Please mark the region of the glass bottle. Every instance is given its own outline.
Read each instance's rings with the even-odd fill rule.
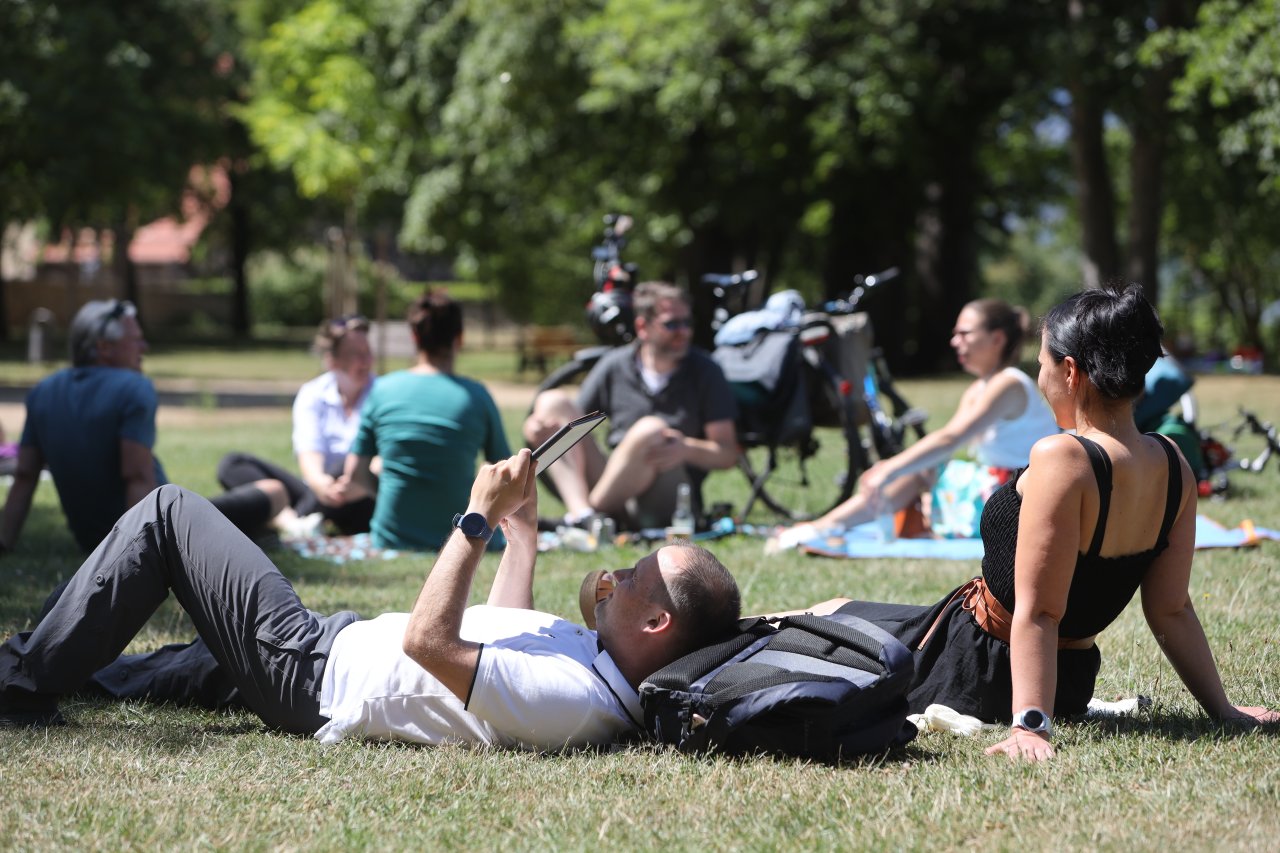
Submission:
[[[678,485],[675,509],[673,513],[670,526],[667,531],[669,536],[686,538],[692,536],[694,532],[694,520],[692,508],[691,485],[683,482]]]

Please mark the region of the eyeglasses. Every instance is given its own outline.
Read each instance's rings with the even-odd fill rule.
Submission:
[[[667,331],[672,332],[688,329],[691,327],[691,320],[688,318],[673,318],[660,323]]]

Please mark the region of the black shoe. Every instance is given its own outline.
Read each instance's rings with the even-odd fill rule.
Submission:
[[[29,694],[17,696],[0,694],[0,728],[40,728],[66,725],[67,721],[61,714],[54,700],[46,696],[36,696]]]
[[[55,708],[37,711],[0,711],[0,728],[47,728],[67,725],[67,721],[56,707]]]

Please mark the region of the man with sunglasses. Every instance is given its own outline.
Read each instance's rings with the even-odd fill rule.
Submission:
[[[601,410],[610,416],[607,458],[594,441],[582,441],[548,472],[567,509],[566,521],[582,521],[595,513],[606,514],[633,528],[660,527],[670,523],[680,483],[690,483],[696,496],[708,470],[731,468],[739,457],[734,424],[736,409],[733,393],[719,366],[704,352],[691,346],[691,310],[684,292],[669,283],[649,282],[637,285],[632,298],[636,317],[636,341],[607,353],[586,377],[576,400],[558,388],[540,393],[524,426],[525,439],[536,446],[560,426],[587,411]]]
[[[49,467],[67,523],[80,549],[91,552],[107,535],[121,515],[167,479],[155,454],[157,396],[152,382],[142,374],[142,361],[148,347],[133,304],[123,300],[100,300],[87,302],[74,316],[69,330],[71,366],[51,375],[33,387],[26,398],[26,418],[14,477],[0,523],[0,554],[14,547],[27,518],[43,467]],[[236,525],[250,532],[278,512],[286,499],[282,484],[269,479],[217,496],[214,504]]]

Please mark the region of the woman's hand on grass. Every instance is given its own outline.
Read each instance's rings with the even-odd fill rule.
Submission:
[[[1011,760],[1024,759],[1028,761],[1039,761],[1046,760],[1054,756],[1055,752],[1049,738],[1040,733],[1033,733],[1020,728],[1013,728],[1005,740],[986,749],[985,754],[989,755],[1004,754]]]

